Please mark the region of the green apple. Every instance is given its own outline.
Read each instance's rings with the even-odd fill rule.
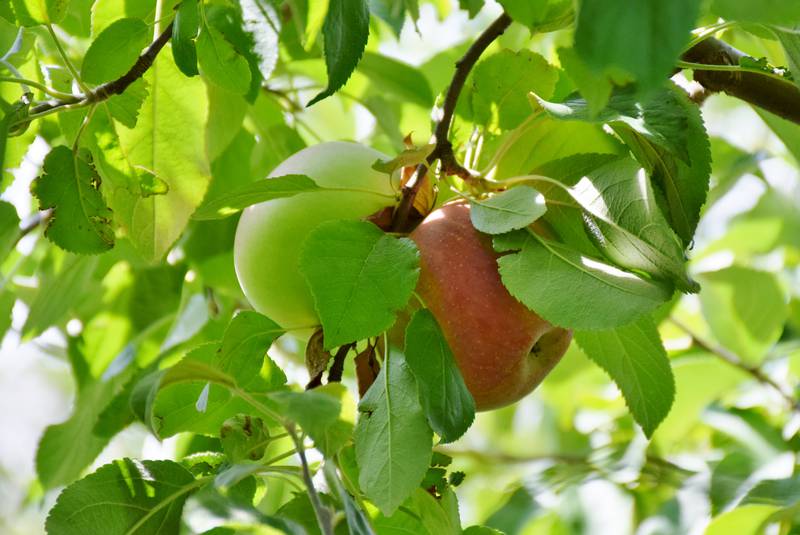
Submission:
[[[299,194],[292,197],[268,201],[248,207],[242,215],[236,232],[234,250],[235,270],[243,292],[255,309],[287,329],[307,329],[320,323],[309,288],[299,269],[299,257],[302,244],[309,233],[325,221],[341,219],[361,219],[395,203],[399,188],[397,180],[370,168],[377,159],[388,160],[388,156],[366,146],[347,142],[326,142],[306,148],[291,156],[273,170],[269,177],[297,174],[307,175],[323,188],[337,188],[337,191],[318,191]]]
[[[499,408],[518,400],[532,391],[559,361],[569,346],[572,336],[571,331],[552,325],[515,299],[502,283],[490,237],[475,230],[471,223],[468,204],[461,201],[445,205],[431,213],[411,234],[420,251],[421,268],[417,291],[440,325],[467,386],[474,398],[478,410]]]

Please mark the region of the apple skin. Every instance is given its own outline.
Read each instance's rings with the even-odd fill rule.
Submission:
[[[410,235],[420,249],[421,269],[417,291],[440,325],[478,410],[494,409],[513,403],[531,392],[560,360],[570,344],[572,331],[552,325],[515,299],[503,285],[496,262],[498,255],[493,251],[490,237],[475,230],[470,221],[469,204],[454,202],[435,210]]]
[[[245,295],[255,309],[286,329],[309,328],[320,323],[309,288],[299,269],[299,258],[303,242],[309,233],[325,221],[341,219],[361,219],[395,203],[394,198],[398,189],[397,180],[372,169],[371,165],[378,159],[388,160],[388,156],[366,146],[347,142],[326,142],[306,148],[296,153],[277,166],[268,177],[275,177],[291,174],[301,174],[311,177],[319,186],[333,188],[352,188],[364,191],[320,191],[303,193],[250,206],[243,212],[237,228],[234,246],[234,261],[237,277]]]

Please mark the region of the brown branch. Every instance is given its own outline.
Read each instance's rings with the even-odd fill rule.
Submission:
[[[148,69],[152,66],[158,54],[172,36],[173,26],[171,22],[166,28],[139,57],[131,69],[119,78],[101,85],[82,97],[75,97],[71,99],[61,99],[40,104],[31,108],[30,115],[27,119],[31,119],[40,114],[46,114],[63,107],[70,106],[83,106],[103,101],[114,95],[123,93],[130,85],[143,76]]]
[[[736,354],[724,347],[716,345],[703,339],[681,321],[671,316],[668,320],[676,326],[691,338],[693,344],[702,349],[708,352],[730,365],[748,374],[761,384],[768,386],[775,390],[787,403],[792,410],[796,410],[800,409],[800,405],[797,399],[763,371],[760,367],[747,364]]]
[[[694,79],[711,92],[722,92],[740,99],[793,122],[800,124],[800,88],[789,80],[783,80],[753,72],[734,72],[714,71],[695,69]],[[718,65],[740,65],[740,59],[748,55],[715,38],[709,38],[695,45],[682,56],[683,60],[695,63]],[[794,74],[800,77],[800,72]]]
[[[18,244],[23,238],[37,229],[41,226],[46,226],[52,214],[52,210],[47,210],[36,213],[26,225],[20,228],[19,232],[15,238],[14,245]]]
[[[459,96],[471,70],[482,54],[492,42],[502,35],[513,21],[505,12],[485,30],[456,63],[453,77],[444,98],[441,118],[437,124],[434,133],[436,145],[425,163],[418,165],[413,178],[403,187],[401,201],[395,213],[392,227],[396,232],[405,230],[414,201],[431,164],[437,160],[441,163],[443,173],[447,175],[456,175],[466,180],[473,180],[473,175],[456,160],[448,135]]]

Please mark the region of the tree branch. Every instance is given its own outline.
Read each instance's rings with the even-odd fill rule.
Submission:
[[[726,348],[721,346],[715,345],[701,338],[686,325],[681,321],[671,316],[668,320],[676,326],[690,337],[693,344],[710,353],[730,365],[748,374],[761,384],[768,386],[775,390],[787,403],[792,410],[796,410],[800,409],[800,405],[796,399],[780,385],[763,371],[760,367],[749,365],[743,361],[740,357]]]
[[[494,40],[504,33],[513,20],[505,12],[486,29],[455,64],[456,68],[453,77],[445,95],[441,117],[434,131],[435,146],[425,163],[419,165],[414,175],[403,188],[401,201],[394,215],[392,228],[395,232],[405,230],[414,201],[431,164],[437,160],[441,162],[443,174],[456,175],[466,180],[470,180],[474,178],[468,170],[458,163],[454,155],[452,145],[448,138],[449,129],[452,122],[457,102],[470,71],[482,54]]]
[[[83,96],[76,96],[43,103],[31,108],[29,116],[24,120],[29,120],[41,115],[46,115],[61,108],[69,107],[80,107],[104,101],[114,95],[123,93],[130,85],[143,76],[148,69],[152,66],[158,54],[172,36],[173,25],[171,22],[166,28],[139,57],[131,69],[119,78],[101,85]]]
[[[783,80],[773,76],[752,72],[731,72],[697,69],[693,70],[695,80],[711,92],[722,92],[740,99],[793,122],[800,124],[800,88],[789,80]],[[741,58],[748,55],[715,38],[708,38],[696,44],[683,55],[682,59],[689,62],[712,65],[728,65],[739,66]]]

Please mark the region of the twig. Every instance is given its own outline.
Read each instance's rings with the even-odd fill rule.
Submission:
[[[516,455],[504,453],[487,452],[475,450],[458,450],[445,447],[437,447],[433,450],[449,456],[458,457],[469,457],[485,465],[506,464],[525,464],[539,462],[549,462],[562,465],[585,465],[599,470],[598,462],[583,455],[557,454],[529,455]],[[685,475],[694,475],[693,471],[682,467],[666,459],[648,454],[645,458],[646,463],[664,470],[668,470]]]
[[[52,210],[47,210],[36,213],[26,225],[20,228],[19,232],[15,239],[14,246],[18,243],[26,236],[38,228],[38,227],[47,223],[52,214]]]
[[[800,88],[789,80],[764,72],[751,72],[740,67],[740,59],[748,55],[715,38],[707,38],[692,46],[682,57],[683,61],[707,66],[703,68],[699,65],[693,66],[694,79],[712,92],[723,92],[768,111],[793,122],[800,124]],[[734,66],[735,72],[725,72]]]
[[[694,332],[680,320],[674,317],[668,319],[676,326],[690,337],[693,344],[705,350],[730,365],[750,375],[757,381],[774,389],[789,405],[792,410],[799,409],[798,401],[780,385],[765,373],[760,367],[747,364],[737,355],[723,346],[716,345],[702,338]]]
[[[295,429],[293,424],[286,424],[286,428],[295,445],[296,450],[301,463],[304,482],[307,488],[311,504],[321,531],[323,535],[334,535],[330,512],[322,503],[312,479],[303,444]]]
[[[166,28],[140,56],[130,70],[119,78],[101,85],[90,91],[81,97],[66,98],[42,103],[31,108],[29,115],[18,122],[20,123],[44,116],[64,108],[71,109],[86,106],[103,101],[114,95],[123,93],[130,85],[143,76],[146,71],[152,66],[158,54],[170,39],[172,34],[173,25],[171,22]]]
[[[443,102],[442,115],[435,129],[434,134],[436,145],[425,163],[418,165],[414,175],[403,188],[401,201],[394,215],[392,228],[396,231],[403,230],[407,224],[409,215],[417,194],[428,172],[429,167],[434,161],[439,160],[444,174],[449,175],[456,175],[466,180],[472,180],[472,175],[468,170],[458,163],[454,155],[452,145],[448,138],[449,131],[459,96],[472,68],[483,53],[494,40],[504,33],[513,20],[505,12],[494,21],[478,38],[470,47],[461,59],[456,62],[456,68]]]

